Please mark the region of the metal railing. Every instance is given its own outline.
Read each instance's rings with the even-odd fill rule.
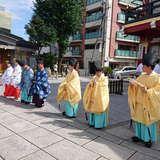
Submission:
[[[91,5],[98,2],[103,1],[101,0],[87,0],[87,6]]]
[[[125,23],[125,14],[119,13],[117,16],[117,20],[122,22]]]
[[[135,59],[138,55],[138,52],[137,51],[125,50],[117,50],[119,49],[115,50],[115,56],[119,56],[122,57],[120,56],[125,57],[135,57]]]
[[[127,19],[125,17],[126,15],[122,13],[119,13],[117,16],[117,21],[123,23],[125,23],[125,19]],[[130,21],[135,19],[130,17],[129,18]]]
[[[97,32],[93,32],[87,33],[86,32],[85,39],[91,39],[95,38],[102,37],[102,34],[99,34],[98,30]]]
[[[81,55],[81,50],[72,50],[72,55]]]
[[[124,90],[123,89],[123,79],[119,80],[121,79],[109,79],[109,93],[112,94],[121,94],[122,95]]]
[[[138,36],[128,35],[124,34],[121,32],[117,32],[116,35],[117,40],[120,39],[128,41],[131,41],[139,43],[140,42],[140,38]]]
[[[103,14],[101,13],[96,13],[96,14],[89,16],[86,17],[86,23],[87,23],[99,20],[102,18]]]
[[[160,1],[158,0],[153,0],[155,1],[139,6],[135,8],[131,8],[127,9],[125,14],[126,16],[125,23],[127,24],[135,22],[140,21],[147,19],[156,17],[160,16]]]
[[[81,40],[81,34],[74,34],[73,36],[73,40]]]
[[[119,0],[119,3],[123,3],[127,5],[134,6],[138,6],[143,4],[144,3],[140,0]]]

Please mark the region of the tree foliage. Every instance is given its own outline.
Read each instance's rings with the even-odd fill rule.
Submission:
[[[57,61],[56,55],[55,57],[54,55],[50,53],[46,53],[40,56],[44,59],[44,63],[45,67],[50,67],[52,70],[54,65]]]
[[[42,48],[43,47],[48,46],[56,42],[56,35],[55,31],[52,27],[48,26],[45,25],[44,20],[39,17],[38,15],[34,14],[32,17],[32,18],[28,24],[26,25],[25,26],[26,31],[29,36],[30,41],[36,46],[38,50],[38,54],[39,54]]]
[[[59,61],[65,53],[67,48],[69,44],[69,36],[80,30],[83,16],[82,18],[83,7],[82,0],[35,0],[34,6],[34,10],[35,14],[36,14],[43,19],[46,26],[50,27],[55,29],[56,33],[57,41],[59,48]]]

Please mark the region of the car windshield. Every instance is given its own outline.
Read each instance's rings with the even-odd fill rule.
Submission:
[[[136,68],[134,67],[125,67],[121,70],[136,70]]]
[[[114,70],[112,71],[119,71],[124,67],[121,66],[117,68],[112,69]]]
[[[120,69],[116,68],[114,69],[112,70],[114,71],[118,71]]]

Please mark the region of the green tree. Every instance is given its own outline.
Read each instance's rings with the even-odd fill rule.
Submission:
[[[40,56],[44,59],[44,63],[45,67],[50,67],[53,71],[53,67],[54,65],[57,61],[57,57],[50,53],[46,53]]]
[[[49,26],[47,27],[44,22],[38,15],[34,14],[32,17],[32,18],[28,24],[26,25],[25,26],[26,31],[29,36],[30,41],[34,44],[38,51],[38,57],[41,51],[42,47],[50,46],[52,44],[56,42],[56,35],[55,30],[51,27]]]
[[[63,56],[66,52],[66,50],[69,45],[69,36],[80,30],[82,22],[83,17],[82,15],[83,9],[83,5],[82,0],[35,0],[34,7],[34,12],[42,18],[47,26],[52,27],[55,29],[56,33],[57,41],[59,49],[59,56],[58,54],[59,65],[61,65]]]

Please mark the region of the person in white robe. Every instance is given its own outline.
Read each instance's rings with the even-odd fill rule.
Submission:
[[[13,67],[12,67],[10,62],[8,61],[6,61],[7,65],[7,69],[6,70],[2,76],[2,83],[5,87],[4,94],[3,92],[4,96],[8,96],[9,88],[10,82],[11,84],[11,79],[13,71]]]
[[[13,97],[17,99],[20,98],[20,85],[22,73],[22,69],[20,65],[20,62],[17,60],[14,61],[15,66],[11,77],[11,82],[9,88],[9,95],[7,95]]]

